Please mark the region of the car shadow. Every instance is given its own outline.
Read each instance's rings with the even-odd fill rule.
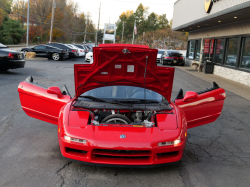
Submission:
[[[20,73],[9,71],[10,70],[6,71],[1,71],[0,69],[0,74],[5,75],[13,75],[18,74]]]

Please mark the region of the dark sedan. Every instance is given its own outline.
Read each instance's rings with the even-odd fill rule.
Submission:
[[[183,55],[178,51],[172,50],[166,50],[164,53],[160,62],[162,63],[160,64],[167,65],[180,65],[184,66],[185,63]]]
[[[67,57],[67,52],[66,50],[57,48],[52,46],[42,45],[38,45],[30,48],[22,48],[21,51],[25,52],[23,53],[30,52],[34,52],[36,53],[36,57],[43,57],[55,60],[66,59]]]
[[[58,48],[65,50],[69,53],[69,57],[77,57],[78,55],[77,56],[77,51],[74,49],[64,44],[60,43],[47,43],[46,45],[52,46]]]
[[[18,52],[10,49],[6,46],[2,44],[0,44],[0,71],[6,71],[10,69],[23,68],[24,68],[25,64],[24,55],[22,52]]]

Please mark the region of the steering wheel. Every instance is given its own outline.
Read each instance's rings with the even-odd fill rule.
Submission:
[[[144,89],[143,88],[139,88],[137,89],[136,89],[132,92],[131,97],[131,99],[133,95],[139,91],[143,91],[144,93]],[[146,92],[150,93],[149,89],[148,91],[147,89]]]

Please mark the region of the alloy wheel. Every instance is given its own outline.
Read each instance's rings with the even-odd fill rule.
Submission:
[[[52,58],[53,60],[58,61],[60,59],[60,55],[57,53],[53,53]]]

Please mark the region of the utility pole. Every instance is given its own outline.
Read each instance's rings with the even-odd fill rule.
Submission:
[[[29,44],[29,10],[30,0],[28,0],[28,5],[27,18],[27,36],[26,43],[27,41],[26,46],[27,48]]]
[[[99,31],[99,27],[100,19],[100,11],[101,7],[101,3],[100,1],[99,13],[98,26],[97,33]],[[98,46],[97,34],[96,35],[96,43]]]
[[[123,38],[124,30],[124,24],[125,22],[123,20],[123,26],[122,35],[121,44],[123,42]]]
[[[86,43],[86,37],[87,27],[89,18],[89,14],[87,17],[87,20],[85,22],[86,25],[85,30],[84,43]]]
[[[53,26],[54,18],[55,5],[56,7],[55,2],[55,0],[53,0],[52,8],[52,12],[51,23],[50,38],[49,44],[50,43],[52,42]]]

